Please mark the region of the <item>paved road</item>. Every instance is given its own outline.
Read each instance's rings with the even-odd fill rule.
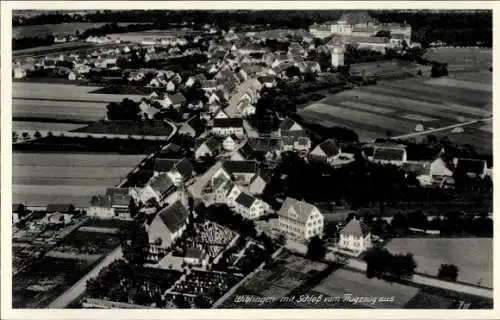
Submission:
[[[426,130],[425,131],[417,132],[391,137],[390,139],[404,139],[428,134],[437,132],[447,130],[453,129],[458,127],[462,127],[482,122],[491,121],[493,117],[491,117],[483,119],[471,121],[457,124],[438,128]]]
[[[429,286],[474,295],[486,298],[493,299],[493,289],[480,288],[464,284],[445,281],[420,275],[414,275],[410,281],[416,284]],[[289,250],[304,254],[307,252],[307,246],[296,242],[288,241],[286,246]],[[366,263],[363,261],[354,259],[350,259],[345,266],[364,272],[366,271]],[[334,262],[338,262],[338,260],[333,252],[329,252],[325,257],[326,260]]]
[[[49,305],[48,308],[59,309],[65,308],[85,292],[87,280],[88,280],[97,276],[101,270],[110,264],[114,261],[123,257],[122,247],[120,246],[107,255],[103,260],[88,273],[69,289],[60,296]]]

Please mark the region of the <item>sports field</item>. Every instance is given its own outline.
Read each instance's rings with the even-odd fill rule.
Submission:
[[[13,203],[23,203],[29,206],[44,206],[50,203],[71,203],[78,207],[88,207],[91,196],[104,192],[106,188],[115,186],[143,159],[144,155],[123,155],[89,154],[39,153],[13,153],[12,177]]]

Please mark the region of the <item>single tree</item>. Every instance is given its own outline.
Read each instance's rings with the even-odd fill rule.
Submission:
[[[459,269],[456,265],[452,264],[441,264],[437,274],[438,278],[446,280],[456,281],[457,278],[459,273]]]
[[[318,236],[313,236],[315,237],[312,237],[308,244],[307,248],[307,252],[306,256],[312,260],[316,260],[319,261],[323,259],[325,257],[326,253],[326,246],[325,241]]]

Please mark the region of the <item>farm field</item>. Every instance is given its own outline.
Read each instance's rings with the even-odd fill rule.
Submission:
[[[107,94],[91,93],[102,88],[98,86],[82,86],[67,84],[44,83],[38,82],[14,82],[12,94],[13,99],[52,100],[92,102],[108,103],[113,102],[118,102],[126,98],[138,101],[145,96],[142,95],[114,94]]]
[[[81,41],[77,41],[73,42],[60,43],[44,46],[36,47],[12,51],[13,58],[33,57],[34,56],[54,54],[59,54],[63,52],[68,52],[72,51],[89,49],[99,47],[93,43],[88,43]]]
[[[116,134],[135,135],[167,136],[171,135],[174,128],[170,124],[161,120],[152,120],[144,123],[132,121],[100,121],[78,129],[74,130],[75,132]]]
[[[459,269],[458,281],[475,284],[481,279],[481,285],[489,287],[493,287],[493,243],[492,239],[486,238],[398,238],[390,241],[385,247],[393,253],[404,253],[409,252],[413,253],[417,264],[417,272],[426,273],[433,276],[437,275],[440,265],[444,263],[457,265]]]
[[[50,203],[71,203],[78,207],[84,207],[88,206],[91,196],[104,192],[106,188],[115,186],[143,159],[144,155],[117,155],[93,154],[34,153],[13,153],[13,160],[12,175],[13,203],[25,203],[30,206],[44,206]]]
[[[487,48],[461,48],[444,47],[440,48],[435,48],[429,49],[425,55],[424,58],[431,60],[448,63],[448,71],[457,71],[466,70],[475,71],[483,69],[486,70],[492,65],[492,58],[493,60],[492,50]]]
[[[20,132],[24,130],[31,131],[69,131],[77,129],[84,126],[83,124],[64,123],[54,122],[43,122],[21,121],[12,121],[12,130]]]
[[[129,98],[138,101],[144,96],[136,95],[106,94],[91,93],[101,88],[94,86],[82,86],[67,84],[44,83],[30,82],[13,82],[13,93],[12,109],[13,117],[26,117],[65,120],[96,121],[105,118],[106,114],[106,107],[108,103],[121,101],[125,98]]]
[[[75,35],[76,31],[82,32],[88,29],[101,27],[107,23],[72,22],[72,23],[49,24],[41,25],[32,25],[13,27],[12,32],[12,38],[31,37],[37,36],[39,37],[43,37],[55,34],[59,37],[70,35]],[[119,26],[126,26],[132,23],[118,23]]]
[[[376,85],[361,87],[331,95],[324,99],[313,103],[298,110],[299,115],[306,121],[318,123],[324,126],[346,126],[357,132],[361,140],[370,140],[386,137],[389,131],[392,136],[414,133],[417,125],[422,125],[424,130],[448,126],[489,117],[492,113],[491,72],[489,76],[479,73],[474,73],[468,78],[463,76],[434,79],[428,78],[419,79],[415,78],[402,80],[382,82]],[[461,133],[460,140],[454,137],[451,129],[432,134],[449,136],[450,140],[460,143],[469,143],[481,152],[492,152],[492,134],[488,131],[488,127],[467,132],[464,126],[465,133]]]

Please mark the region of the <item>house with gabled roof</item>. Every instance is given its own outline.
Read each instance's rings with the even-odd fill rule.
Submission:
[[[315,236],[322,236],[324,225],[324,217],[317,207],[304,201],[298,200],[288,197],[287,197],[278,212],[278,222],[276,226],[277,231],[292,239],[303,240],[307,240]]]
[[[180,134],[184,134],[188,135],[193,138],[197,137],[202,134],[205,130],[205,124],[202,120],[199,115],[194,115],[181,125],[178,132]]]
[[[372,158],[372,162],[383,164],[390,164],[398,166],[402,166],[407,160],[407,156],[406,149],[402,146],[375,146]]]
[[[167,174],[173,182],[175,186],[179,186],[180,184],[189,180],[194,176],[194,168],[191,162],[188,158],[178,159],[160,158],[156,158],[154,164],[154,174],[157,176],[163,174]]]
[[[296,130],[292,131],[282,130],[280,131],[283,142],[283,151],[291,151],[293,150],[303,154],[309,152],[311,148],[311,141],[307,134],[304,130]]]
[[[169,248],[175,240],[179,238],[185,230],[189,221],[189,214],[187,208],[179,201],[177,201],[160,210],[146,227],[150,244],[159,248]]]
[[[484,160],[477,159],[457,158],[453,158],[453,162],[455,166],[454,173],[460,176],[465,176],[473,178],[479,178],[483,179],[488,173],[487,162]]]
[[[310,153],[309,156],[310,160],[324,162],[329,164],[333,164],[338,157],[339,157],[341,152],[341,148],[335,139],[328,139],[317,145]]]
[[[195,159],[198,160],[202,157],[207,155],[211,157],[213,157],[220,153],[221,151],[222,146],[219,140],[214,137],[209,137],[209,138],[203,141],[198,145],[195,148],[194,153],[195,155]]]
[[[279,128],[280,131],[300,131],[304,129],[298,124],[298,123],[291,119],[287,117],[280,123]]]
[[[137,202],[147,203],[149,200],[153,199],[160,203],[168,196],[176,191],[174,183],[168,175],[164,173],[152,177],[148,183],[141,189],[139,191],[137,197]]]
[[[130,212],[129,208],[132,198],[130,194],[130,190],[127,188],[107,188],[105,195],[92,196],[91,203],[86,212],[88,216],[96,217],[104,219],[111,219],[113,218],[126,219],[130,218]]]
[[[163,99],[159,101],[163,108],[167,108],[171,107],[175,109],[179,109],[186,103],[186,99],[182,93],[176,93],[172,95],[170,94],[165,94]]]
[[[407,176],[411,174],[414,175],[419,182],[421,186],[428,186],[435,183],[439,184],[442,180],[453,176],[453,172],[448,167],[448,166],[442,157],[444,154],[444,149],[440,148],[428,149],[424,152],[415,153],[412,147],[407,148],[407,160],[403,163],[402,168],[406,173]]]
[[[191,87],[192,86],[197,82],[202,83],[206,81],[207,81],[207,79],[205,75],[201,73],[193,76],[189,77],[185,84],[187,87]]]
[[[340,239],[338,243],[339,248],[357,252],[361,252],[368,249],[372,246],[371,237],[370,227],[361,221],[354,218],[347,223],[347,225],[339,232],[340,236]]]
[[[263,215],[265,211],[265,208],[262,200],[258,199],[251,195],[245,192],[242,192],[234,199],[233,203],[232,210],[247,219],[252,219],[250,220],[256,219]]]

